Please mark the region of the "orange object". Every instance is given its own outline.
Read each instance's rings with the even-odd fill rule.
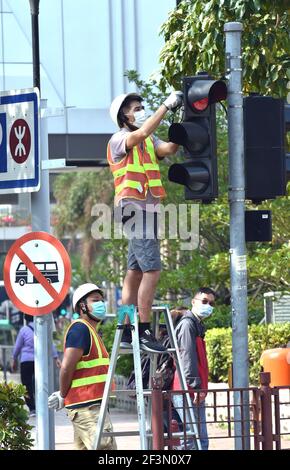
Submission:
[[[290,348],[276,348],[274,349],[269,349],[264,351],[261,356],[260,363],[263,368],[264,372],[271,372],[271,379],[270,386],[290,386]]]

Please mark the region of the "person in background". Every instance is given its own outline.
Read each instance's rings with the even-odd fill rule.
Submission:
[[[27,388],[27,395],[24,397],[30,413],[31,417],[35,416],[35,381],[34,358],[34,325],[33,316],[25,314],[24,317],[26,325],[21,328],[17,336],[15,345],[13,351],[12,371],[17,371],[18,358],[20,355],[20,371],[21,383]],[[56,366],[60,368],[61,362],[59,359],[57,351],[54,344],[52,344],[53,351],[53,356],[56,362]]]
[[[65,406],[67,414],[72,423],[74,430],[74,445],[76,450],[93,450],[97,424],[109,366],[109,355],[97,331],[99,325],[105,317],[106,307],[102,290],[96,284],[86,283],[76,289],[73,296],[73,309],[80,317],[71,323],[66,332],[64,340],[64,355],[60,372],[60,390],[52,394],[48,399],[48,407],[57,410]],[[101,450],[113,450],[117,449],[115,437],[102,437],[100,446]],[[104,427],[104,432],[112,432],[112,425],[107,412]]]
[[[198,430],[202,450],[208,450],[209,443],[206,423],[205,402],[208,386],[208,366],[205,341],[204,342],[205,331],[204,320],[212,315],[216,295],[214,291],[207,287],[201,287],[196,292],[192,300],[192,309],[182,313],[182,316],[175,327],[175,331],[183,369],[189,390],[202,390],[200,393],[191,393],[194,413]],[[183,394],[172,394],[172,402],[181,419],[184,420],[183,399]],[[181,385],[177,373],[175,373],[172,390],[181,390]],[[185,446],[184,443],[182,449],[192,450],[196,448],[193,439],[188,439]],[[186,429],[190,429],[187,424]],[[187,421],[189,420],[189,416],[187,416]]]

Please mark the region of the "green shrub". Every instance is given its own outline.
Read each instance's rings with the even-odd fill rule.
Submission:
[[[206,331],[206,345],[207,353],[210,375],[210,380],[213,382],[224,382],[228,380],[228,370],[230,365],[232,361],[232,347],[231,328],[214,328]]]
[[[250,325],[248,331],[248,339],[249,375],[250,385],[257,385],[259,382],[259,373],[261,369],[260,364],[260,358],[263,350],[286,346],[290,338],[290,323],[284,323],[282,324],[256,325]],[[206,344],[208,357],[210,376],[210,380],[214,382],[228,382],[228,373],[229,367],[232,362],[232,328],[215,328],[206,331]]]
[[[26,388],[22,385],[11,382],[9,383],[0,383],[0,450],[28,450],[32,448],[33,442],[30,432],[32,428],[28,423],[28,413],[24,407],[25,403],[24,397],[26,393]]]
[[[248,351],[249,363],[249,377],[250,383],[252,386],[259,384],[260,360],[261,355],[264,350],[282,346],[285,346],[290,339],[290,323],[285,323],[281,324],[257,325],[253,324],[248,327],[248,339],[249,347]],[[227,382],[229,368],[232,363],[232,330],[229,326],[228,328],[212,328],[207,330],[206,335],[206,345],[208,358],[210,378],[211,382]],[[116,320],[112,321],[107,321],[101,328],[101,332],[104,343],[109,353],[111,352],[117,324]],[[116,373],[128,377],[133,369],[133,359],[132,355],[121,355],[117,362]]]

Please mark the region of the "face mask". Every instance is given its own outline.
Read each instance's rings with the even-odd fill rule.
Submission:
[[[143,110],[135,112],[134,113],[134,119],[133,125],[138,128],[140,128],[144,123],[147,119],[148,117],[146,112],[143,108]]]
[[[99,320],[103,320],[105,318],[106,312],[106,306],[104,302],[102,301],[92,302],[92,312],[89,314],[93,317],[94,317]]]
[[[213,307],[211,305],[207,304],[201,304],[199,308],[198,310],[197,308],[197,315],[202,319],[203,319],[207,318],[211,316],[213,311]]]

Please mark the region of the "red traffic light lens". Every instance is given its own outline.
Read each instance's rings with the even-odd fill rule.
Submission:
[[[200,100],[193,102],[192,105],[193,108],[199,111],[204,111],[208,106],[209,102],[207,97]]]

